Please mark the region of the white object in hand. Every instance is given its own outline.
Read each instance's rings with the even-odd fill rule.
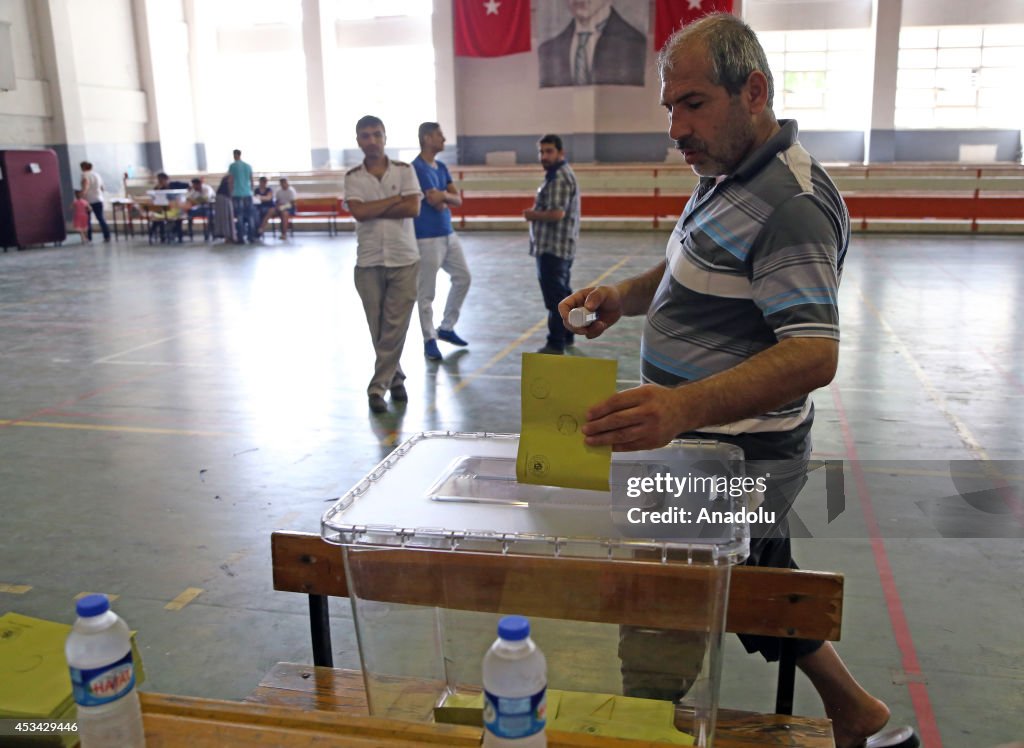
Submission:
[[[597,320],[599,314],[595,311],[590,311],[583,307],[578,307],[570,310],[568,317],[569,324],[574,327],[585,327]]]

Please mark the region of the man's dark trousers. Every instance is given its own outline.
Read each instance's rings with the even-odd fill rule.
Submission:
[[[573,260],[545,253],[536,256],[537,274],[545,306],[548,311],[548,331],[547,346],[563,351],[566,346],[573,344],[573,334],[566,328],[558,311],[558,305],[563,299],[572,294],[570,286],[570,274]]]

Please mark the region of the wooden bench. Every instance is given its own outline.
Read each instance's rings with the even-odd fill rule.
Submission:
[[[445,587],[442,605],[454,609],[565,618],[566,600],[579,596],[572,594],[593,584],[623,592],[605,596],[577,619],[609,623],[626,623],[673,628],[686,616],[687,586],[704,584],[700,567],[638,561],[612,564],[581,559],[517,558],[514,572],[502,557],[405,549],[378,552],[374,563],[394,566],[381,574],[395,581],[394,602],[438,606],[442,598],[436,576],[436,563],[444,564],[445,571],[460,575],[462,596]],[[799,638],[839,641],[841,630],[843,578],[837,574],[799,570],[739,567],[732,570],[725,628],[730,632],[779,637],[788,641]],[[349,596],[341,550],[315,534],[278,531],[271,538],[274,590],[308,594],[314,666],[332,667],[328,598]],[[792,715],[796,657],[785,642],[779,668],[775,710],[778,715]],[[502,574],[542,574],[546,584],[534,594],[508,595]],[[645,611],[645,621],[629,620],[629,599],[655,599],[663,602],[656,611]],[[319,683],[328,676],[310,676],[309,666],[286,666],[282,672],[304,672],[303,680]],[[433,566],[417,563],[417,554],[430,553]],[[330,703],[331,688],[318,697]],[[357,706],[366,697],[355,694]]]
[[[290,222],[293,226],[297,224],[311,222],[325,222],[329,236],[336,236],[338,229],[337,225],[338,219],[342,214],[340,207],[340,198],[336,196],[322,196],[318,197],[298,197],[295,202],[295,213],[291,218]]]
[[[187,746],[191,748],[222,748],[226,746],[262,746],[282,748],[414,748],[428,745],[440,748],[480,748],[481,727],[408,721],[355,714],[347,710],[316,708],[311,704],[289,705],[234,702],[145,692],[140,694],[147,745],[153,748],[168,746]],[[548,748],[674,748],[671,744],[547,730]],[[798,746],[812,748],[833,743],[807,740],[795,735],[798,741],[782,742],[789,734],[788,725],[781,722],[777,728],[778,739],[767,743],[750,734],[734,738],[716,736],[715,748],[762,748],[766,746]]]
[[[847,204],[856,231],[1021,232],[1024,228],[1024,167],[1019,164],[902,163],[863,165],[831,165],[827,167]],[[674,224],[697,180],[691,169],[673,157],[672,163],[596,164],[574,164],[582,198],[581,227],[597,229],[660,229]],[[522,210],[531,205],[539,178],[536,165],[496,166],[448,166],[465,202],[451,213],[457,228],[523,229]],[[307,221],[328,221],[329,231],[336,234],[340,217],[348,227],[347,213],[337,204],[343,192],[344,169],[281,173],[303,196],[298,201],[335,200],[312,208]],[[140,195],[152,186],[152,177],[125,180],[125,196]],[[173,178],[187,182],[194,174],[180,174]],[[220,180],[218,174],[206,178],[211,185]]]

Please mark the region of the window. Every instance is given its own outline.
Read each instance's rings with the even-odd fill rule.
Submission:
[[[790,31],[760,32],[759,36],[765,49],[775,83],[774,112],[781,118],[795,118],[803,130],[839,130],[860,129],[866,126],[870,106],[871,84],[870,67],[864,64],[865,56],[870,54],[870,31],[866,29],[843,29],[827,31]]]
[[[389,17],[430,16],[432,12],[432,0],[375,0],[371,3],[364,0],[336,0],[335,5],[336,18],[341,21],[347,21]]]
[[[1024,110],[1016,93],[1016,82],[1024,73],[1024,25],[1000,25],[994,26],[909,27],[901,30],[898,64],[895,123],[898,128],[1020,128],[1024,119]]]
[[[219,0],[210,6],[217,31],[216,65],[204,81],[210,93],[207,102],[208,133],[207,146],[208,170],[217,172],[231,163],[231,150],[238,147],[257,174],[311,169],[311,159],[306,80],[306,64],[302,44],[302,0]]]
[[[388,149],[398,152],[399,158],[412,160],[419,151],[418,126],[420,122],[437,120],[435,55],[432,40],[432,0],[378,0],[371,4],[362,0],[335,0],[339,45],[334,56],[334,79],[343,82],[343,93],[330,101],[332,122],[340,123],[346,132],[352,132],[349,148],[355,149],[354,124],[362,115],[373,114],[385,122]]]

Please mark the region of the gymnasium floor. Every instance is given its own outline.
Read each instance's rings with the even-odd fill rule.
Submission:
[[[377,418],[365,407],[371,348],[352,280],[354,237],[301,234],[291,242],[242,247],[195,244],[153,246],[137,241],[8,252],[0,260],[0,609],[71,622],[74,596],[86,590],[117,594],[115,609],[138,631],[150,690],[239,700],[279,661],[310,662],[305,598],[271,590],[269,536],[277,528],[318,531],[321,513],[403,439],[421,430],[519,431],[519,356],[544,342],[542,303],[522,233],[465,233],[462,238],[475,279],[457,329],[471,344],[460,352],[442,342],[443,363],[425,362],[415,321],[403,359],[410,395],[409,406]],[[981,748],[1024,737],[1024,512],[1020,507],[1024,417],[1024,268],[1019,237],[854,236],[841,292],[843,340],[837,381],[816,395],[815,457],[847,462],[846,511],[830,524],[820,503],[798,502],[796,509],[813,537],[795,541],[801,566],[846,574],[844,633],[838,648],[857,677],[893,708],[893,724],[914,723],[928,747]],[[658,262],[667,233],[585,233],[572,277],[578,287],[597,279],[618,280]],[[774,697],[774,671],[728,637],[722,704],[770,712]],[[582,355],[619,358],[619,387],[637,384],[639,320],[629,320],[601,339],[580,344]],[[980,457],[995,461],[986,475],[1017,483],[1015,500],[967,506],[951,487],[950,472],[970,473]],[[336,665],[358,664],[349,607],[337,600],[332,608]],[[796,713],[821,714],[820,704],[805,679],[798,680]]]

